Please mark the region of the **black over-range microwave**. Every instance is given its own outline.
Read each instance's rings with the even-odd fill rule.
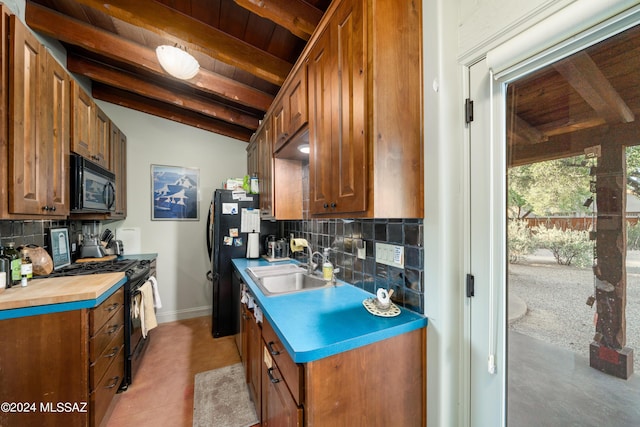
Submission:
[[[103,212],[107,213],[115,210],[115,175],[111,172],[79,155],[75,153],[71,153],[70,158],[70,164],[71,170],[70,177],[71,211],[76,213],[87,212]]]

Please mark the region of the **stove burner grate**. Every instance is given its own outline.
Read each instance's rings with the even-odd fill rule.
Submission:
[[[139,261],[128,259],[121,260],[117,260],[101,262],[99,261],[95,262],[75,263],[55,271],[48,275],[40,276],[34,276],[34,279],[84,275],[97,274],[115,272],[126,272],[127,276],[130,276],[134,271]]]

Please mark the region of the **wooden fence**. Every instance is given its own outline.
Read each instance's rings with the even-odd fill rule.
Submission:
[[[555,227],[564,230],[568,229],[575,230],[586,230],[588,231],[592,229],[592,223],[594,222],[594,218],[590,217],[538,217],[534,218],[526,218],[529,228],[535,227],[544,224],[547,228],[551,228]],[[630,224],[635,225],[638,221],[638,216],[628,216],[626,221]]]

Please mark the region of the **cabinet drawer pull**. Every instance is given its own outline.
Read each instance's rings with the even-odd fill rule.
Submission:
[[[107,336],[108,335],[112,335],[114,333],[118,330],[120,325],[117,324],[112,326],[106,331]]]
[[[111,358],[115,356],[118,352],[120,347],[114,347],[113,349],[112,347],[112,352],[104,356],[106,358]]]
[[[276,383],[280,382],[280,379],[274,377],[272,373],[273,373],[274,368],[272,367],[273,368],[268,368],[267,373],[269,378],[271,382],[275,384]]]
[[[115,387],[118,384],[120,377],[119,376],[113,377],[111,379],[112,383],[104,387],[106,389],[111,389]]]
[[[280,354],[280,352],[274,349],[275,342],[271,341],[268,343],[267,344],[268,348],[271,355],[275,356]]]
[[[116,310],[119,306],[120,304],[116,302],[117,303],[114,303],[105,308],[106,311],[110,312]]]

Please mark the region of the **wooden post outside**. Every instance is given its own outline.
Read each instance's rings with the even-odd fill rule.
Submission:
[[[598,159],[596,178],[597,221],[596,226],[596,263],[594,270],[596,285],[595,293],[597,308],[596,334],[590,346],[590,366],[612,375],[627,379],[633,372],[633,350],[626,348],[626,320],[625,316],[626,302],[626,161],[625,146],[617,143],[606,143],[601,145],[601,155]]]

